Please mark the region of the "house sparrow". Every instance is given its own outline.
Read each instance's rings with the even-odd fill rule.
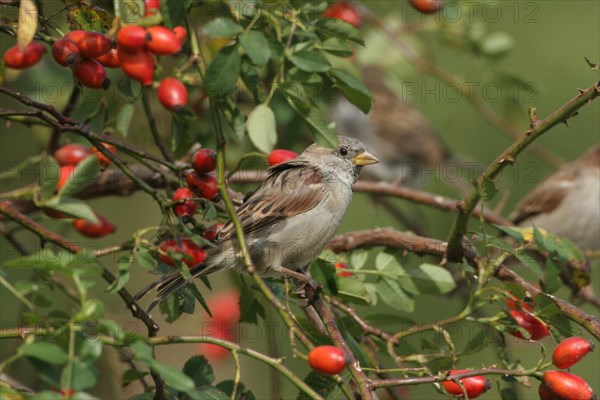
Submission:
[[[352,197],[352,188],[363,166],[379,162],[376,156],[370,153],[359,140],[340,136],[337,149],[327,148],[314,144],[310,146],[297,158],[271,167],[266,178],[256,191],[250,196],[235,213],[243,229],[250,256],[259,273],[278,273],[293,277],[305,283],[312,283],[310,279],[300,271],[316,258],[333,236],[341,222]],[[192,267],[189,271],[194,278],[230,268],[244,269],[234,225],[228,220],[214,240],[214,246],[208,249],[206,262]],[[135,296],[136,301],[158,286],[158,297],[148,306],[148,312],[172,293],[188,283],[179,271],[172,271],[148,286]]]
[[[582,249],[596,251],[600,250],[600,145],[597,145],[578,159],[562,166],[543,181],[518,204],[515,213],[511,216],[514,223],[521,226],[533,226],[544,229],[558,236],[562,236],[570,239]]]
[[[373,95],[373,104],[368,116],[342,97],[334,104],[330,111],[330,117],[336,124],[336,128],[340,134],[357,138],[378,154],[381,163],[369,169],[367,174],[371,179],[405,183],[411,185],[417,185],[424,182],[424,167],[434,171],[450,158],[450,154],[438,135],[421,113],[389,88],[385,81],[385,73],[377,67],[371,66],[363,70],[364,82]]]

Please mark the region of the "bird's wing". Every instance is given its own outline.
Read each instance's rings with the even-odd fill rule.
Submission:
[[[266,226],[275,221],[301,214],[312,209],[322,200],[324,195],[322,185],[323,175],[305,161],[296,159],[278,165],[271,168],[267,177],[261,185],[239,209],[236,213],[245,234],[249,233]],[[228,221],[222,228],[217,236],[216,243],[235,237],[235,229],[232,222]]]
[[[574,177],[580,172],[574,168],[562,168],[546,179],[517,205],[515,213],[510,217],[516,225],[529,218],[539,214],[551,212],[558,207],[565,197],[569,189],[573,185]]]

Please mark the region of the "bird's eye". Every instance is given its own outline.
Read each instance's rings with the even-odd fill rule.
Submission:
[[[340,155],[345,156],[348,154],[348,151],[346,147],[341,147],[339,151]]]

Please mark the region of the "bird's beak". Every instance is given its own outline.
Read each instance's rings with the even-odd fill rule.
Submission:
[[[380,161],[376,156],[369,152],[365,150],[365,151],[355,156],[353,159],[354,164],[358,166],[363,166],[373,164],[380,162]]]

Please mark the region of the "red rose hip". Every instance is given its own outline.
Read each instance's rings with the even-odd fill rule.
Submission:
[[[65,37],[74,41],[78,46],[81,56],[85,58],[96,58],[106,53],[112,49],[114,45],[113,40],[102,34],[96,32],[80,30],[76,30],[68,33]]]
[[[57,183],[56,190],[58,191],[69,181],[70,177],[77,166],[73,165],[66,165],[60,167],[59,175],[59,179]]]
[[[163,26],[154,26],[147,29],[149,35],[146,45],[147,49],[154,54],[169,55],[175,54],[181,50],[181,44],[173,31]]]
[[[586,355],[594,349],[594,345],[592,342],[580,337],[572,337],[564,340],[559,343],[554,350],[552,357],[554,365],[559,368],[564,369],[568,368],[577,363]]]
[[[117,49],[111,49],[110,51],[94,59],[97,61],[105,67],[108,68],[116,68],[120,67],[120,62]]]
[[[283,149],[275,149],[268,155],[267,160],[270,166],[278,165],[278,164],[294,159],[298,156],[295,152]]]
[[[169,254],[169,250],[176,253],[181,253],[183,256],[182,260],[187,267],[190,268],[203,262],[206,257],[204,250],[189,239],[185,238],[181,238],[177,240],[169,240],[161,242],[159,246],[160,251],[159,256],[160,260],[169,265],[175,267],[176,265],[175,260],[173,260]]]
[[[72,165],[76,165],[91,154],[90,150],[86,147],[82,145],[78,144],[68,144],[61,147],[54,152],[54,157],[61,166]]]
[[[544,373],[542,377],[542,382],[547,388],[552,400],[591,400],[596,398],[593,391],[586,381],[577,375],[568,372],[552,370],[549,370]]]
[[[213,201],[217,201],[220,194],[217,185],[217,181],[215,177],[211,175],[205,174],[199,175],[194,171],[187,173],[186,178],[188,185],[193,192],[199,197],[207,199]]]
[[[179,43],[182,45],[184,44],[187,38],[187,33],[188,33],[186,28],[182,26],[176,26],[173,30],[174,33]]]
[[[223,226],[224,225],[220,223],[209,226],[203,233],[204,238],[210,241],[213,241]]]
[[[38,43],[31,42],[26,48],[22,50],[16,45],[8,49],[4,54],[4,60],[6,65],[11,68],[18,69],[26,69],[38,63],[45,53],[45,47]]]
[[[484,376],[474,376],[466,378],[459,379],[463,386],[468,397],[471,399],[477,398],[491,388],[491,381],[487,380]],[[463,397],[464,395],[463,390],[460,385],[453,381],[442,381],[442,385],[447,392],[457,397]],[[471,371],[470,370],[464,369],[462,370],[451,370],[449,375],[455,375]]]
[[[111,160],[98,150],[98,148],[94,147],[93,146],[92,150],[92,154],[95,154],[101,167],[105,168],[109,166],[112,162]],[[113,154],[117,153],[116,147],[113,145],[107,143],[103,143],[104,147],[110,152]]]
[[[197,209],[197,203],[191,200],[194,196],[191,190],[187,188],[181,187],[176,190],[172,197],[172,201],[180,203],[174,206],[174,213],[179,217],[185,222],[190,221]]]
[[[117,49],[121,67],[124,73],[133,79],[139,81],[142,85],[147,86],[151,85],[153,81],[154,70],[155,64],[153,56],[146,49],[140,49],[132,51],[126,49],[120,45]]]
[[[424,14],[430,14],[438,12],[444,8],[444,0],[410,0],[410,4],[419,11]]]
[[[162,105],[169,110],[174,111],[182,111],[186,106],[188,99],[188,91],[184,84],[176,78],[167,78],[162,80],[157,91],[158,98]]]
[[[57,63],[63,66],[70,66],[75,64],[79,62],[81,58],[80,50],[76,43],[72,40],[66,37],[65,37],[58,40],[53,44],[52,49],[52,55]]]
[[[362,21],[361,17],[357,10],[351,5],[344,1],[340,1],[342,2],[334,3],[328,7],[324,14],[325,16],[341,20],[355,27],[359,27]]]
[[[117,34],[116,38],[118,46],[122,48],[130,51],[134,51],[139,50],[144,48],[149,38],[149,34],[143,27],[136,25],[126,25],[121,28]]]
[[[513,318],[514,318],[518,325],[530,334],[530,340],[539,340],[549,335],[549,332],[545,324],[531,315],[523,311],[519,310],[511,310],[509,312]],[[511,333],[510,334],[518,338],[525,339],[521,332],[517,330]]]
[[[107,77],[106,71],[102,65],[98,61],[91,59],[84,59],[75,65],[74,70],[75,75],[78,81],[86,87],[105,90],[110,87],[111,81]]]
[[[96,212],[95,214],[98,219],[98,223],[94,223],[84,219],[75,219],[73,222],[73,228],[83,235],[92,238],[99,238],[115,232],[116,229],[115,225],[110,222],[104,217]]]
[[[145,16],[151,16],[156,15],[157,12],[160,11],[160,7],[159,0],[145,0]]]
[[[337,374],[343,371],[347,365],[348,362],[342,350],[334,346],[317,346],[310,351],[308,355],[308,360],[309,366],[314,370],[326,374]]]
[[[214,171],[216,167],[216,152],[212,149],[201,149],[194,153],[192,160],[192,167],[198,174],[202,174]]]

